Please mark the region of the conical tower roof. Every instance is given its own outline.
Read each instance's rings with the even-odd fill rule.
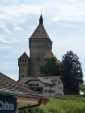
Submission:
[[[28,59],[29,58],[27,54],[26,53],[25,51],[18,59],[19,59],[19,60],[24,58]]]
[[[31,37],[33,39],[50,39],[44,27],[43,23],[43,19],[42,14],[39,19],[39,24],[33,33]]]

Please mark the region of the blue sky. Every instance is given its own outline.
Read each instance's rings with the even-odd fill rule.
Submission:
[[[18,77],[18,57],[25,51],[29,54],[29,47],[28,40],[30,36],[38,24],[38,20],[42,10],[42,12],[44,20],[44,25],[50,37],[53,42],[53,51],[56,57],[61,60],[63,55],[67,52],[65,51],[71,50],[78,55],[80,59],[79,59],[82,65],[83,72],[84,76],[84,80],[85,78],[85,31],[85,0],[42,0],[44,1],[36,0],[0,0],[0,72],[1,72],[7,75],[12,78],[16,79],[17,81]]]

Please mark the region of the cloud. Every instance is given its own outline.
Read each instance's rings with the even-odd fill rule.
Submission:
[[[1,52],[3,57],[5,53],[8,53],[8,48],[11,54],[10,56],[9,54],[7,60],[9,61],[10,59],[10,63],[9,64],[8,63],[6,64],[6,60],[4,59],[1,65],[6,65],[6,69],[0,67],[0,70],[4,71],[5,73],[9,73],[9,76],[12,71],[14,75],[17,75],[17,63],[15,65],[14,62],[17,62],[16,57],[17,58],[20,54],[21,56],[22,52],[27,51],[28,53],[28,38],[35,28],[37,23],[36,22],[42,10],[43,15],[46,20],[45,26],[47,27],[47,30],[52,38],[53,42],[53,50],[55,54],[61,58],[61,57],[68,49],[72,49],[73,51],[79,55],[83,65],[83,70],[85,66],[84,66],[83,60],[84,62],[84,47],[81,45],[84,45],[85,39],[85,0],[42,0],[44,1],[36,0],[37,1],[31,0],[0,0],[0,54]],[[10,68],[8,67],[7,69],[8,64]],[[13,58],[13,59],[10,58],[14,57]],[[15,56],[15,60],[14,58]],[[1,63],[1,59],[0,61]]]
[[[0,13],[0,18],[2,18],[6,17],[6,19],[12,17],[12,19],[23,15],[32,14],[39,14],[42,9],[43,9],[43,11],[45,14],[44,10],[45,11],[50,15],[51,15],[54,21],[56,20],[75,21],[85,21],[85,1],[76,0],[72,1],[74,0],[57,0],[51,1],[47,0],[47,1],[44,0],[42,4],[40,2],[35,4],[35,2],[31,4],[30,2],[30,4],[26,4],[26,2],[22,4],[22,2],[19,4],[13,4],[13,3],[10,5],[0,5],[0,10],[3,10],[4,13]]]
[[[27,4],[20,4],[18,5],[12,5],[4,6],[0,5],[0,13],[1,11],[0,15],[0,19],[8,19],[6,20],[11,19],[16,19],[16,18],[24,15],[33,14],[38,14],[40,12],[41,6],[39,5],[35,5],[31,4],[33,5],[29,4],[31,5]]]
[[[26,0],[0,0],[0,4],[5,5],[14,5],[12,4],[16,5],[22,3],[24,3],[22,2]]]
[[[53,20],[56,21],[75,21],[76,23],[76,21],[80,22],[85,21],[85,6],[84,8],[85,4],[85,1],[77,0],[72,1],[74,0],[58,0],[60,1],[56,0],[55,0],[54,4],[51,2],[47,4],[50,10],[49,9],[49,14],[50,12],[52,16],[53,14]]]

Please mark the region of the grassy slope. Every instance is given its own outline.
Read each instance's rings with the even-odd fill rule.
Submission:
[[[72,96],[65,96],[67,97],[63,96],[65,97],[52,98],[50,99],[47,105],[43,106],[41,106],[42,110],[43,108],[45,112],[48,113],[85,113],[85,98],[84,97]]]

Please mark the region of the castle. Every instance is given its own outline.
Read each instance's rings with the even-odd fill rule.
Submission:
[[[29,56],[25,53],[24,53],[20,56],[18,60],[19,72],[19,80],[22,84],[26,84],[30,89],[39,92],[37,93],[42,93],[46,96],[50,96],[63,95],[63,84],[60,78],[60,76],[54,76],[56,75],[48,76],[39,76],[41,75],[40,71],[40,67],[46,62],[48,58],[50,58],[54,57],[52,50],[52,42],[47,33],[44,27],[43,23],[43,19],[42,14],[39,19],[39,23],[37,27],[29,39],[29,46],[30,52],[30,56]]]
[[[39,25],[38,26],[29,39],[29,45],[30,53],[30,57],[28,57],[26,53],[22,53],[24,54],[19,58],[18,62],[19,68],[19,79],[23,79],[21,78],[26,77],[38,75],[40,74],[40,67],[44,62],[46,59],[46,55],[47,57],[49,53],[50,54],[52,55],[52,42],[47,33],[44,27],[43,22],[43,18],[41,14],[39,21]]]

